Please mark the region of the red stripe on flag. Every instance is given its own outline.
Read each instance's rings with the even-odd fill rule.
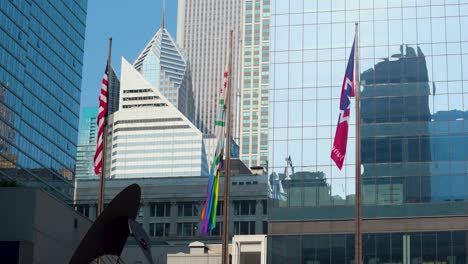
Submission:
[[[107,93],[108,81],[107,68],[103,77],[101,89],[99,97],[99,107],[97,123],[98,128],[98,132],[96,144],[96,150],[94,158],[94,171],[97,176],[101,173],[103,161],[103,152],[104,146],[103,137],[105,129],[105,118],[107,115],[108,108],[107,99]]]
[[[354,44],[353,44],[347,66],[342,86],[342,90],[340,100],[340,112],[338,120],[338,123],[331,153],[331,158],[335,163],[341,171],[343,165],[346,153],[348,137],[349,122],[350,114],[350,97],[354,97]]]

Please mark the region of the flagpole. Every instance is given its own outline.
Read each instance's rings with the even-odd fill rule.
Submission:
[[[105,186],[104,188],[105,182],[106,149],[107,141],[107,121],[108,117],[106,112],[104,119],[103,145],[102,156],[102,164],[100,176],[99,190],[98,207],[98,216],[101,214],[104,208],[104,194]],[[106,71],[108,81],[107,90],[107,102],[109,102],[109,86],[111,58],[112,41],[112,37],[110,37],[109,40],[108,55],[107,60]],[[101,257],[97,257],[97,263],[100,264],[101,262]]]
[[[101,214],[104,208],[104,196],[105,174],[106,156],[107,134],[107,113],[104,119],[104,127],[103,140],[102,161],[102,166],[100,176],[99,194],[98,205],[98,216]],[[108,55],[107,62],[107,68],[106,66],[108,79],[109,81],[110,77],[110,73],[111,55],[112,43],[112,39],[110,36],[109,41]],[[107,100],[109,103],[109,91],[107,94]]]
[[[361,227],[362,223],[361,184],[361,161],[360,118],[360,82],[359,59],[359,43],[358,28],[358,24],[356,21],[355,26],[355,48],[354,61],[355,65],[354,69],[355,91],[355,106],[356,112],[355,116],[356,120],[356,147],[355,145],[356,153],[356,175],[355,188],[356,190],[355,205],[355,264],[361,264],[362,260],[362,238]]]
[[[225,166],[224,185],[224,193],[223,208],[224,212],[223,216],[222,241],[222,264],[229,264],[229,233],[230,193],[230,166],[231,154],[230,149],[231,141],[230,143],[231,135],[231,93],[232,67],[232,56],[233,34],[233,30],[230,30],[229,54],[228,55],[228,80],[226,91],[226,112],[227,116],[226,129],[226,141],[225,156],[225,160],[226,168]]]

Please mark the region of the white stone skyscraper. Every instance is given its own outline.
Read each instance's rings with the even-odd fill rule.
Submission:
[[[122,58],[121,75],[121,90],[119,106],[119,110],[112,115],[109,122],[111,126],[112,136],[109,143],[110,147],[108,157],[111,161],[110,170],[110,178],[119,178],[172,177],[208,175],[208,165],[203,143],[202,134],[164,95],[130,65],[126,60]]]
[[[111,115],[109,123],[112,136],[108,145],[109,178],[140,178],[198,176],[208,176],[208,168],[207,155],[202,133],[194,124],[195,113],[193,99],[191,79],[191,69],[187,55],[176,43],[165,27],[164,6],[161,27],[148,43],[132,65],[122,58],[119,110]]]
[[[241,43],[243,8],[243,0],[178,0],[177,44],[186,51],[192,66],[192,79],[196,113],[195,124],[204,134],[214,133],[215,114],[217,105],[217,90],[222,84],[222,80],[228,57],[229,41],[229,32],[233,29],[233,70],[232,75],[233,106],[232,111],[234,119],[233,126],[233,135],[237,143],[239,138],[238,126],[240,75]]]

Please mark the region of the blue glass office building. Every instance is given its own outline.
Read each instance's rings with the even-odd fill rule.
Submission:
[[[80,102],[80,92],[87,4],[87,0],[57,1],[27,0],[25,1],[0,1],[0,135],[0,178],[17,181],[26,186],[42,187],[67,202],[73,198],[73,186],[71,182],[74,175]]]
[[[468,106],[468,18],[468,0],[358,0],[354,1],[272,0],[270,107],[269,173],[284,178],[285,158],[290,155],[295,168],[290,180],[272,180],[273,187],[281,184],[282,195],[273,195],[269,202],[269,234],[268,263],[354,263],[355,141],[355,112],[352,108],[347,156],[343,170],[339,171],[329,157],[339,113],[339,100],[345,68],[354,36],[354,23],[358,21],[360,30],[361,126],[363,229],[363,263],[468,263],[468,122],[466,129],[464,123]]]

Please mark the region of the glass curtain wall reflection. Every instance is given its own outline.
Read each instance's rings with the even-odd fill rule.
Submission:
[[[363,234],[363,253],[364,263],[403,263],[407,264],[414,263],[467,263],[467,257],[468,237],[466,231],[447,231],[443,232],[428,232]],[[268,244],[268,263],[354,263],[354,234],[325,234],[323,235],[311,235],[281,236],[269,239]]]
[[[0,8],[1,13],[0,38],[2,43],[0,50],[0,179],[13,180],[18,182],[22,185],[43,188],[61,199],[71,203],[73,192],[71,181],[74,175],[77,144],[84,42],[87,7],[87,0],[81,1],[1,1]]]
[[[359,22],[360,35],[361,119],[361,137],[363,208],[363,218],[390,218],[407,217],[418,221],[418,217],[448,217],[458,215],[467,216],[468,175],[466,170],[468,157],[468,131],[464,126],[468,102],[468,35],[462,33],[468,26],[468,0],[432,0],[332,1],[272,0],[271,37],[269,144],[269,177],[270,181],[269,224],[273,252],[275,246],[284,243],[294,248],[286,254],[270,252],[269,263],[349,263],[355,257],[349,257],[346,242],[354,249],[354,238],[344,238],[338,251],[330,239],[314,236],[314,241],[303,241],[303,236],[282,237],[283,228],[294,221],[352,221],[354,216],[355,186],[355,102],[352,100],[348,146],[344,168],[339,171],[329,157],[339,112],[339,101],[346,64],[354,36],[354,23]],[[432,255],[424,253],[439,244],[429,245],[429,234],[420,233],[420,244],[415,244],[414,236],[408,241],[401,238],[380,243],[375,237],[373,253],[364,253],[366,263],[419,263],[438,260],[444,263],[466,263],[466,257],[450,258],[451,254]],[[411,256],[404,257],[403,242],[411,244]],[[435,228],[433,232],[444,232],[450,229],[449,224]],[[379,255],[381,248],[391,247],[390,255]],[[411,233],[411,228],[402,226],[401,233]],[[311,242],[310,251],[299,247]],[[394,237],[383,232],[382,237]],[[276,262],[281,256],[285,257],[284,261]],[[342,228],[337,224],[335,234]],[[296,250],[301,257],[293,256]],[[381,236],[370,232],[369,236]]]
[[[354,121],[352,112],[350,132],[345,168],[341,171],[335,168],[329,157],[329,152],[338,114],[338,102],[346,60],[354,33],[354,21],[360,21],[361,39],[360,57],[362,105],[362,150],[364,204],[397,204],[466,199],[459,194],[451,198],[452,189],[463,187],[458,193],[466,191],[464,168],[467,156],[463,151],[467,138],[464,126],[465,98],[466,74],[462,71],[468,47],[460,38],[460,26],[464,16],[457,16],[458,26],[452,26],[451,17],[443,17],[448,29],[438,33],[440,26],[431,24],[442,21],[437,17],[429,18],[429,35],[444,34],[452,38],[429,43],[422,35],[406,35],[412,27],[401,29],[404,14],[411,20],[419,20],[415,13],[420,12],[425,22],[424,10],[432,10],[434,6],[396,6],[401,14],[400,20],[388,16],[396,11],[387,6],[383,8],[372,4],[373,9],[357,9],[358,6],[341,6],[337,4],[310,6],[309,1],[290,1],[275,4],[272,37],[272,78],[270,104],[270,173],[277,172],[280,179],[285,179],[286,157],[290,155],[296,172],[289,177],[294,181],[282,181],[283,188],[296,185],[294,179],[314,182],[318,180],[313,177],[302,177],[303,173],[320,174],[328,189],[329,198],[313,204],[317,206],[338,205],[354,205]],[[287,206],[311,206],[303,197],[309,196],[305,188],[288,193],[301,200],[289,199],[280,204]],[[466,11],[466,4],[440,5],[449,11],[456,7]],[[382,13],[382,8],[387,14],[385,20],[380,16],[369,22],[369,14]],[[446,182],[449,186],[439,186],[434,183],[442,181],[442,175],[449,177]],[[458,40],[453,34],[458,27]],[[383,32],[375,33],[383,25]],[[431,195],[446,196],[437,198]]]
[[[91,179],[99,177],[94,173],[94,154],[96,150],[97,124],[96,120],[98,112],[98,107],[85,107],[83,109],[79,125],[79,130],[77,150],[77,158],[75,176],[76,179]]]
[[[364,70],[361,75],[362,92],[361,97],[361,115],[362,121],[361,134],[363,174],[363,204],[393,204],[431,202],[430,168],[431,158],[429,127],[431,120],[429,104],[430,89],[428,79],[426,57],[421,49],[401,45],[399,54],[392,54],[390,58],[377,63],[373,68]]]

